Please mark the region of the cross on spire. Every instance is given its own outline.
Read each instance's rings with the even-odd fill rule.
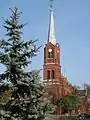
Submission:
[[[48,38],[48,42],[50,42],[55,45],[56,43],[55,33],[54,22],[54,18],[53,13],[52,2],[55,0],[50,0],[50,20],[49,25]]]

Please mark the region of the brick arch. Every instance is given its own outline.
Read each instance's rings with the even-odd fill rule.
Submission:
[[[52,79],[55,79],[55,70],[53,70],[52,69],[51,74]]]
[[[47,79],[50,79],[50,70],[47,70]]]

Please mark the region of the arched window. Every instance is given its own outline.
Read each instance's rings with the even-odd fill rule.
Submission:
[[[47,73],[47,79],[50,79],[50,70],[48,70]]]
[[[52,49],[49,49],[48,52],[48,58],[53,58],[53,53]]]
[[[48,58],[53,58],[53,52],[48,52]]]
[[[55,73],[53,69],[52,72],[52,79],[55,79]]]
[[[50,52],[48,52],[48,58],[50,58]]]

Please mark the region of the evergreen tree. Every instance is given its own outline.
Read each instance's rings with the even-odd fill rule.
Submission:
[[[23,31],[21,31],[24,26],[24,24],[20,24],[19,21],[20,16],[21,12],[20,13],[16,7],[15,8],[14,10],[10,9],[12,13],[13,14],[9,17],[11,18],[6,20],[4,18],[4,27],[5,27],[7,31],[6,36],[7,36],[7,40],[4,39],[0,41],[0,47],[2,50],[0,53],[0,63],[5,65],[6,67],[6,71],[2,74],[0,76],[0,80],[6,80],[12,83],[12,88],[11,97],[9,101],[5,104],[2,104],[2,106],[0,112],[0,116],[1,116],[0,120],[41,120],[44,118],[45,114],[47,111],[47,105],[42,101],[41,97],[43,93],[43,87],[41,83],[40,84],[40,79],[39,72],[41,71],[36,71],[36,70],[28,72],[25,72],[26,67],[31,63],[31,58],[37,55],[37,51],[38,52],[40,47],[35,46],[36,40],[32,40],[25,42],[23,41],[21,36],[22,32]]]

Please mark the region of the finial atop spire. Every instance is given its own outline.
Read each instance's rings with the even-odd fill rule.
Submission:
[[[50,0],[50,18],[49,27],[48,38],[48,42],[50,42],[55,45],[56,43],[55,33],[54,24],[54,20],[53,13],[52,2],[55,0]]]
[[[53,7],[52,4],[54,0],[50,0],[50,9],[52,10]]]

